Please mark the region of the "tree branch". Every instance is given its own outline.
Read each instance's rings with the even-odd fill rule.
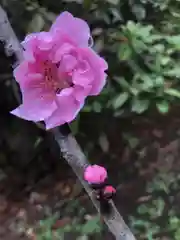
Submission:
[[[58,128],[55,128],[51,131],[55,138],[59,146],[64,158],[68,163],[71,167],[76,175],[79,179],[84,188],[88,194],[94,205],[100,214],[100,204],[96,199],[93,191],[88,184],[83,178],[84,169],[89,165],[89,163],[86,158],[75,139],[71,133],[69,128],[67,124],[66,124]],[[15,54],[17,60],[14,66],[16,66],[20,63],[23,58],[22,49],[20,44],[8,20],[7,15],[0,5],[0,41],[3,41],[5,44],[5,51],[8,56]],[[135,238],[125,223],[120,214],[111,200],[110,205],[111,209],[110,214],[103,214],[103,218],[110,230],[117,240],[135,240]]]
[[[85,168],[89,165],[90,165],[75,139],[72,135],[68,125],[65,125],[58,128],[54,128],[52,131],[60,148],[64,158],[68,163],[71,167],[78,178],[91,199],[94,205],[100,214],[100,206],[99,201],[97,201],[94,195],[92,190],[86,181],[84,181],[83,176]],[[103,218],[109,229],[116,238],[118,240],[135,240],[135,238],[119,213],[114,204],[112,200],[110,203],[111,210],[109,215],[103,215]]]

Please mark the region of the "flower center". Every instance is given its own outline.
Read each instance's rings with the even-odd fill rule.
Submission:
[[[61,75],[58,71],[58,69],[60,64],[52,64],[49,60],[45,61],[43,65],[44,65],[44,81],[45,85],[47,88],[52,90],[55,94],[59,94],[60,93],[62,89],[67,88],[71,86],[71,84],[68,80],[67,76],[66,75],[62,73]]]

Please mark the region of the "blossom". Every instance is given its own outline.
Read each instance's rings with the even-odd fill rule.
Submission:
[[[98,95],[105,84],[107,64],[104,59],[99,56],[89,45],[89,39],[91,38],[90,31],[87,23],[81,19],[73,17],[70,13],[64,12],[58,16],[58,17],[48,32],[42,32],[29,34],[22,43],[24,50],[23,52],[24,58],[20,64],[14,71],[14,75],[16,80],[19,84],[22,94],[22,104],[10,113],[27,120],[36,122],[40,121],[44,121],[47,129],[70,122],[75,118],[80,110],[83,106],[86,98],[88,96]]]
[[[107,176],[107,172],[105,168],[97,165],[91,165],[93,166],[89,166],[85,169],[84,174],[84,179],[91,184],[98,184],[102,183],[106,180]]]

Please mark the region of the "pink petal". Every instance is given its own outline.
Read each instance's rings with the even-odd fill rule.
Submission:
[[[37,37],[39,33],[30,33],[32,34],[28,34],[25,38],[23,42],[21,42],[22,46],[26,49],[27,48],[32,47],[36,44],[37,40]]]
[[[63,96],[65,101],[66,100],[68,99],[65,99],[66,97],[70,97],[70,99],[73,95],[74,91],[75,90],[71,87],[67,88],[66,88],[61,91],[59,95],[58,93],[57,96],[58,105],[62,103],[60,102],[63,100]]]
[[[62,46],[58,48],[55,52],[54,56],[52,56],[52,62],[56,63],[60,62],[62,58],[65,54],[69,54],[74,48],[75,47],[71,44],[66,42],[63,42]]]
[[[42,121],[50,115],[52,114],[52,110],[53,112],[56,108],[56,107],[55,103],[50,103],[46,104],[41,102],[36,103],[32,104],[28,103],[24,104],[22,104],[17,108],[12,111],[11,110],[11,115],[12,114],[20,118],[30,121],[39,122],[37,121]]]
[[[23,97],[23,104],[11,112],[13,114],[17,116],[26,120],[37,122],[37,121],[41,121],[50,116],[57,108],[57,106],[52,95],[51,96],[48,92],[44,92],[43,89],[33,88],[26,89],[22,91]]]
[[[20,80],[19,82],[22,94],[26,89],[26,92],[31,91],[32,89],[32,91],[36,90],[41,91],[42,89],[42,92],[45,91],[44,76],[42,75],[43,74],[30,72],[25,75],[22,75]]]
[[[27,76],[28,72],[28,62],[24,61],[22,63],[14,69],[13,74],[15,78],[18,83],[26,81]]]
[[[97,77],[95,82],[94,80],[94,85],[93,83],[92,88],[89,94],[89,95],[93,96],[97,96],[96,95],[100,94],[100,93],[104,87],[106,83],[107,74],[103,72],[100,72],[99,75],[99,80]]]
[[[74,42],[80,46],[84,46],[87,47],[90,36],[90,31],[89,27],[87,23],[81,19],[73,17],[73,15],[68,12],[63,12],[63,13],[59,15],[54,23],[51,28],[50,31],[54,32],[58,30],[60,30],[69,36]]]
[[[77,101],[82,102],[84,101],[87,96],[88,96],[91,89],[91,86],[86,86],[86,88],[85,88],[81,86],[76,86],[76,85],[72,88],[74,88],[74,96]]]
[[[47,50],[51,49],[54,43],[53,41],[53,37],[52,34],[51,34],[48,32],[40,32],[38,36],[38,41],[39,39],[38,45],[39,49],[43,50]]]
[[[85,87],[92,83],[94,80],[94,74],[93,69],[90,68],[84,71],[84,72],[80,69],[82,68],[78,68],[79,66],[76,68],[78,69],[74,71],[72,77],[72,82],[76,85],[82,86]]]
[[[32,50],[36,51],[38,46],[41,50],[47,50],[51,48],[53,44],[53,38],[51,33],[49,32],[45,32],[45,31],[43,32],[33,33],[26,36],[25,40],[22,43],[22,44],[26,51],[27,50]]]
[[[28,49],[23,52],[24,60],[25,58],[28,62],[32,62],[32,63],[36,61],[34,54],[34,52],[30,49]]]
[[[89,71],[89,77],[91,73],[92,76],[93,74],[93,81],[91,81],[91,87],[92,87],[90,92],[89,95],[97,95],[100,93],[106,82],[106,79],[107,75],[104,71],[108,68],[108,66],[105,60],[96,54],[92,49],[88,48],[84,48],[80,50],[80,54],[88,61],[91,71]]]
[[[72,89],[64,89],[61,93],[57,98],[58,103],[58,107],[57,109],[49,118],[45,119],[46,127],[46,129],[50,129],[61,125],[65,123],[71,122],[75,118],[82,107],[84,103],[85,102],[81,102],[81,103],[76,101],[72,95],[71,97],[72,92]]]
[[[63,72],[68,72],[72,71],[75,67],[77,63],[77,61],[75,57],[71,55],[67,55],[69,54],[65,55],[63,56],[65,57],[63,57],[59,67],[59,70]]]

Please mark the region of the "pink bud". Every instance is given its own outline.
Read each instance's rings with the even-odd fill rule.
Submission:
[[[88,182],[92,184],[96,184],[103,183],[107,177],[107,172],[105,168],[97,165],[90,165],[92,166],[88,166],[85,170],[84,175],[84,179]]]
[[[106,186],[103,190],[103,196],[102,194],[103,198],[103,199],[107,200],[107,201],[111,199],[112,199],[112,198],[115,194],[116,193],[116,189],[113,187],[109,185],[110,186]]]
[[[116,189],[114,187],[110,186],[106,186],[104,189],[104,194],[115,194],[116,193]]]

